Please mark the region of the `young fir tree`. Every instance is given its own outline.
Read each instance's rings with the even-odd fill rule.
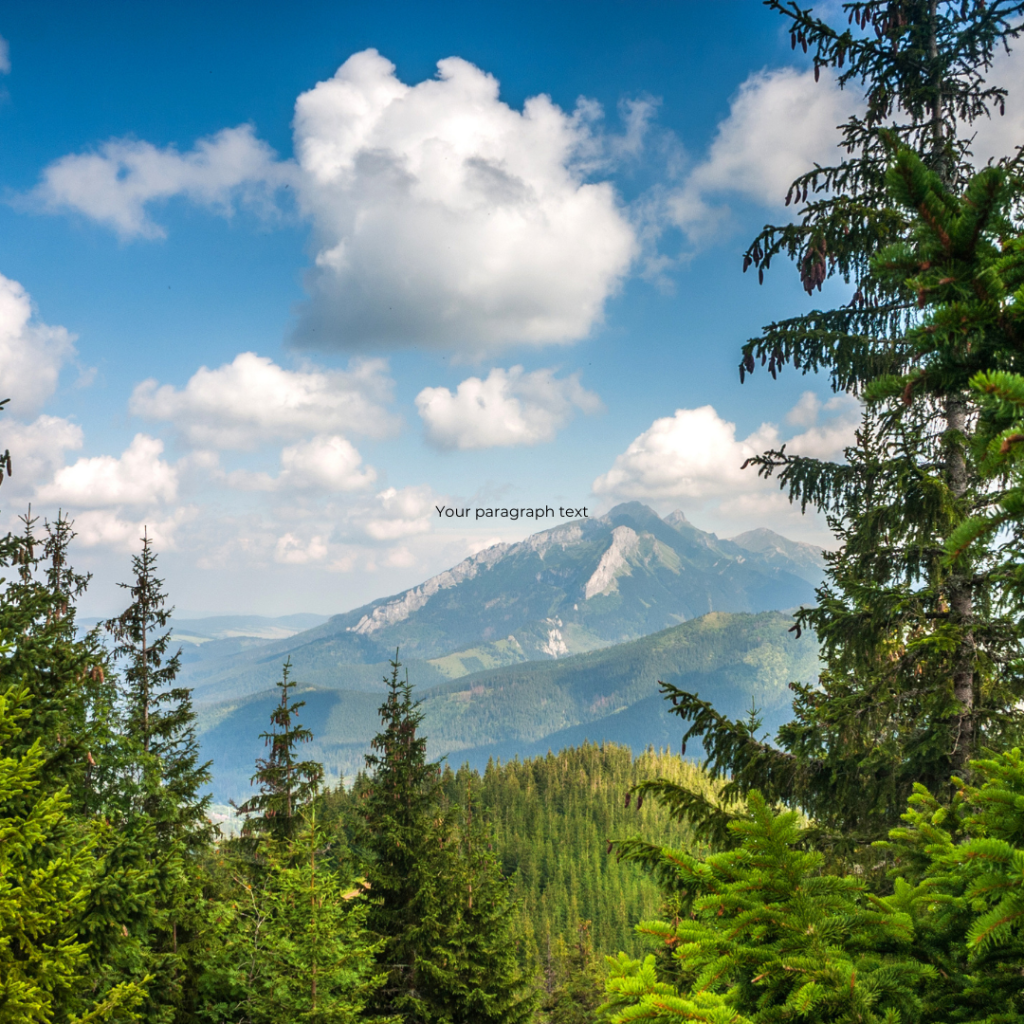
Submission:
[[[641,922],[637,927],[666,949],[676,968],[667,978],[651,953],[642,962],[623,955],[609,960],[608,998],[601,1012],[615,1024],[638,1020],[661,1024],[688,1019],[720,1024],[773,1024],[784,1021],[820,1024],[859,1021],[865,1024],[916,1024],[927,1019],[925,998],[939,971],[912,954],[913,920],[903,907],[873,897],[864,878],[840,877],[823,872],[824,855],[804,849],[808,838],[795,811],[776,814],[757,791],[749,793],[747,818],[731,823],[737,848],[700,859],[684,853],[676,855],[671,866],[686,897],[685,911],[670,921]]]
[[[295,757],[297,744],[312,741],[313,732],[297,723],[298,711],[305,706],[305,701],[291,701],[291,691],[297,685],[290,677],[291,664],[290,659],[283,664],[282,678],[277,684],[280,691],[280,702],[271,713],[271,730],[259,734],[269,748],[269,756],[256,760],[256,771],[249,782],[259,784],[259,791],[237,808],[239,814],[247,816],[244,835],[266,836],[281,841],[293,840],[302,825],[301,811],[316,798],[323,779],[323,766],[314,760],[300,761]]]
[[[773,1024],[784,1021],[826,1024],[854,1021],[918,1024],[1019,1024],[1024,1015],[1024,781],[1024,753],[1018,748],[971,763],[973,783],[958,781],[952,800],[939,798],[917,785],[902,825],[881,845],[890,862],[891,894],[874,892],[868,875],[840,877],[823,871],[824,855],[808,850],[813,838],[794,812],[776,813],[755,790],[748,797],[748,816],[729,825],[737,848],[700,859],[680,850],[664,856],[663,869],[674,878],[675,916],[637,926],[661,949],[641,962],[621,954],[610,966],[604,1016],[615,1024],[638,1020],[660,1023],[698,1019],[719,1024]]]
[[[45,522],[42,540],[35,533],[38,522],[29,510],[21,519],[25,529],[20,537],[0,540],[0,565],[17,566],[17,575],[0,590],[0,638],[11,643],[9,655],[0,662],[0,689],[29,687],[31,714],[18,733],[26,749],[40,739],[48,755],[43,770],[49,788],[67,788],[77,814],[103,812],[112,791],[116,745],[113,725],[116,694],[109,670],[109,660],[96,630],[79,637],[74,604],[87,588],[90,576],[76,573],[70,565],[68,548],[75,535],[72,522],[60,513],[55,522]]]
[[[841,83],[860,83],[867,93],[866,109],[843,126],[847,159],[833,168],[816,168],[795,182],[789,196],[804,204],[794,224],[765,229],[746,255],[762,274],[780,252],[795,260],[808,294],[834,274],[857,285],[851,304],[774,323],[745,345],[740,378],[766,362],[773,378],[786,366],[829,374],[834,389],[869,399],[860,430],[842,465],[774,451],[752,460],[766,476],[776,473],[792,499],[824,511],[842,546],[831,556],[817,607],[800,611],[794,630],[813,628],[822,644],[824,671],[818,688],[795,687],[794,720],[780,732],[778,748],[764,742],[742,723],[727,721],[698,696],[664,688],[704,744],[713,772],[733,777],[732,794],[759,787],[766,796],[804,807],[820,824],[819,840],[847,853],[863,848],[894,825],[915,780],[939,791],[966,766],[981,741],[1008,725],[1020,693],[1012,665],[1023,632],[1005,602],[1005,561],[994,546],[975,545],[952,565],[945,554],[951,536],[994,499],[970,456],[976,419],[968,382],[975,371],[1014,362],[1015,356],[998,342],[999,325],[975,323],[969,332],[953,329],[972,276],[997,248],[1014,187],[996,170],[973,179],[969,159],[969,124],[1001,107],[1006,90],[986,80],[996,48],[1019,36],[1024,3],[898,0],[845,4],[851,27],[837,30],[791,2],[769,1],[791,23],[794,44],[812,52],[816,68],[836,68]],[[725,816],[699,799],[660,784],[651,785],[680,812],[696,817],[723,836]],[[951,283],[935,272],[942,265],[958,276]]]

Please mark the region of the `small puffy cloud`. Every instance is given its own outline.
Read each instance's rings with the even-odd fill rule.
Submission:
[[[336,435],[319,435],[311,439],[283,449],[281,458],[282,470],[280,478],[283,486],[299,489],[315,489],[329,491],[348,491],[359,490],[372,484],[376,478],[376,471],[371,467],[361,468],[362,458],[353,445],[343,437]]]
[[[300,437],[304,435],[352,431],[380,437],[394,428],[394,419],[382,405],[390,399],[391,383],[384,360],[355,361],[346,372],[311,369],[289,371],[254,353],[241,353],[230,363],[213,370],[201,367],[181,390],[151,379],[138,384],[130,400],[130,412],[148,419],[171,421],[190,443],[198,447],[214,449],[250,449],[263,442]]]
[[[429,532],[431,525],[431,516],[434,512],[434,496],[428,485],[406,487],[400,490],[393,487],[388,488],[377,495],[378,509],[367,520],[364,527],[365,533],[374,540],[389,541]]]
[[[239,203],[265,213],[273,209],[273,192],[292,181],[294,166],[277,160],[274,151],[257,137],[249,124],[223,130],[196,143],[193,149],[183,154],[173,147],[160,148],[146,142],[132,139],[111,140],[100,146],[96,152],[63,156],[44,169],[42,179],[31,194],[31,200],[49,212],[75,211],[111,228],[123,238],[161,238],[166,231],[150,218],[148,208],[155,202],[182,194],[195,203],[229,216]]]
[[[11,398],[8,411],[22,417],[35,411],[55,392],[61,367],[74,353],[74,337],[62,327],[51,327],[34,318],[31,299],[20,283],[0,275],[0,398]]]
[[[735,424],[723,420],[711,405],[695,409],[680,409],[671,417],[660,418],[630,444],[625,453],[617,457],[611,470],[597,479],[593,487],[595,493],[640,498],[690,497],[700,499],[728,494],[745,483],[741,466],[744,460],[756,454],[775,441],[775,433],[765,429],[743,441],[737,441]]]
[[[659,418],[616,459],[611,469],[593,482],[594,494],[630,499],[652,499],[687,498],[702,502],[711,499],[735,499],[741,495],[777,488],[777,484],[759,478],[755,470],[740,468],[748,458],[785,443],[788,452],[828,460],[841,460],[844,449],[852,443],[860,412],[859,402],[848,396],[839,396],[822,406],[815,396],[805,393],[787,418],[807,429],[791,438],[781,438],[777,425],[765,423],[743,440],[736,439],[736,425],[721,418],[712,406],[677,410],[673,417]],[[817,424],[818,413],[824,409],[831,415],[825,422]]]
[[[74,509],[105,508],[120,506],[144,506],[175,500],[178,480],[176,469],[160,458],[164,442],[139,433],[119,458],[107,455],[79,459],[73,464],[57,471],[51,483],[41,486],[37,493],[42,502]]]
[[[818,396],[813,391],[805,391],[792,409],[788,411],[785,418],[787,423],[797,426],[809,426],[816,423],[823,404]]]
[[[11,72],[10,50],[8,41],[0,35],[0,73],[7,74]]]
[[[732,191],[769,207],[782,205],[792,180],[812,169],[815,163],[827,165],[840,161],[844,154],[836,148],[842,137],[838,127],[863,105],[857,90],[841,90],[832,74],[823,70],[820,82],[815,83],[813,70],[801,71],[791,68],[754,72],[742,84],[731,103],[729,116],[721,122],[705,159],[692,169],[681,188],[668,197],[668,213],[674,223],[695,238],[711,231],[724,212],[708,206],[708,197]]]
[[[584,102],[574,115],[565,113],[542,94],[527,100],[521,113],[500,100],[497,79],[456,56],[438,62],[438,77],[410,86],[398,81],[393,64],[372,49],[350,56],[333,77],[298,97],[294,125],[300,204],[313,223],[316,257],[307,282],[311,298],[302,312],[296,338],[301,345],[324,349],[419,345],[477,356],[514,344],[567,343],[585,336],[602,317],[603,307],[638,252],[636,236],[609,183],[584,180],[595,159],[595,106]]]
[[[598,397],[581,386],[578,373],[561,379],[555,377],[552,368],[525,373],[520,365],[508,370],[493,368],[487,378],[470,377],[460,383],[454,394],[446,387],[425,388],[416,397],[416,406],[425,425],[427,440],[441,448],[466,450],[501,446],[532,445],[553,440],[557,431],[577,409],[591,414],[603,408]]]
[[[266,473],[255,473],[239,470],[227,475],[226,479],[229,484],[243,490],[344,492],[361,490],[371,485],[378,477],[374,468],[362,466],[362,457],[355,447],[344,437],[337,435],[318,435],[313,438],[285,448],[281,455],[281,470],[276,478]]]
[[[196,509],[192,507],[182,507],[167,515],[151,515],[142,519],[125,519],[119,510],[93,509],[75,514],[73,522],[77,542],[86,547],[100,547],[123,551],[138,552],[144,532],[160,551],[174,550],[176,543],[176,534],[181,526],[195,517]]]
[[[328,550],[327,546],[322,537],[318,535],[305,540],[299,538],[294,534],[289,532],[281,536],[275,545],[274,558],[278,563],[300,565],[322,560],[326,557]]]

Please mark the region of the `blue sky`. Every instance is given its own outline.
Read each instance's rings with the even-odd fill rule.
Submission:
[[[859,102],[824,78],[817,88],[779,20],[753,1],[630,3],[37,3],[8,5],[0,16],[6,56],[0,83],[0,375],[15,476],[3,484],[4,512],[70,510],[78,523],[78,563],[96,573],[85,611],[111,612],[143,524],[155,535],[173,601],[187,614],[337,612],[416,583],[492,542],[521,538],[532,525],[439,521],[435,505],[586,505],[592,515],[634,498],[728,536],[761,524],[813,542],[828,540],[819,520],[798,516],[773,489],[738,470],[746,454],[781,439],[806,452],[838,458],[857,418],[856,402],[794,372],[738,383],[738,347],[765,322],[809,308],[791,267],[779,265],[762,286],[739,271],[742,249],[763,222],[788,215],[781,203],[789,180],[814,160],[832,159],[839,124]],[[839,284],[814,303],[842,299]]]

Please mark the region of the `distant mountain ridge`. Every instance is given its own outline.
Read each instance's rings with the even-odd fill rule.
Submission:
[[[447,756],[454,767],[466,762],[482,770],[491,756],[507,760],[581,744],[585,740],[622,742],[638,753],[648,746],[677,748],[684,726],[657,692],[659,679],[698,692],[729,716],[742,717],[753,701],[760,710],[766,730],[772,731],[789,717],[789,681],[814,682],[818,668],[816,640],[807,633],[798,639],[790,630],[792,618],[782,613],[734,614],[716,612],[642,638],[581,655],[509,665],[431,684],[420,672],[427,663],[409,667],[417,698],[422,698],[429,757]],[[382,687],[379,676],[374,686],[354,690],[340,677],[334,685],[299,686],[298,697],[307,703],[299,718],[315,735],[302,754],[322,761],[331,777],[353,778],[378,727]],[[279,696],[266,690],[200,707],[201,757],[213,759],[216,799],[244,798],[256,757],[264,754],[260,735]],[[699,754],[699,746],[691,744],[690,756]]]
[[[728,541],[694,527],[680,511],[663,519],[644,504],[634,502],[618,505],[603,517],[565,524],[533,535],[520,542],[497,544],[404,592],[374,601],[283,640],[223,639],[189,650],[181,681],[195,688],[199,702],[266,690],[279,675],[281,661],[290,656],[295,678],[311,684],[375,690],[380,668],[398,647],[426,686],[470,673],[528,661],[558,659],[635,639],[715,611],[754,612],[791,608],[814,600],[814,588],[825,573],[821,550],[759,529]]]

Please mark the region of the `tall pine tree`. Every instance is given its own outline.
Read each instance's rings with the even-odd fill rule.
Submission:
[[[202,856],[217,832],[208,817],[210,794],[201,792],[210,780],[209,763],[201,763],[190,689],[176,685],[181,652],[170,654],[172,640],[163,582],[157,575],[157,557],[147,531],[143,532],[141,553],[132,557],[133,582],[120,585],[132,596],[128,608],[104,624],[114,642],[112,656],[121,669],[119,706],[122,725],[120,760],[121,801],[117,820],[119,843],[111,864],[116,871],[148,873],[154,902],[143,911],[138,908],[126,933],[142,946],[142,968],[153,977],[144,1013],[151,1020],[169,1020],[188,1006],[193,995],[187,972],[189,946],[202,926]]]
[[[157,575],[157,557],[147,531],[143,532],[141,553],[132,557],[133,582],[119,585],[130,592],[131,602],[122,613],[104,624],[114,642],[112,656],[122,668],[122,711],[127,735],[137,748],[134,776],[134,811],[152,819],[161,841],[181,841],[192,851],[206,846],[214,835],[207,816],[210,797],[200,792],[210,781],[209,762],[200,764],[191,689],[175,685],[180,666],[180,650],[170,654],[173,637],[167,626],[173,610],[167,606],[163,582]]]
[[[762,274],[777,254],[791,256],[810,295],[834,274],[857,286],[851,304],[774,323],[744,347],[740,380],[761,362],[775,377],[786,366],[828,374],[836,391],[855,393],[869,402],[857,438],[841,465],[774,451],[752,461],[764,475],[777,474],[793,500],[823,510],[842,545],[832,556],[816,608],[801,610],[794,630],[814,629],[822,644],[824,667],[820,688],[796,687],[795,716],[773,747],[743,723],[727,721],[697,696],[666,687],[680,714],[692,723],[687,736],[701,736],[714,773],[732,776],[732,794],[756,788],[816,816],[820,840],[847,854],[881,837],[896,822],[915,780],[942,791],[954,773],[963,773],[982,739],[1009,725],[1020,687],[1008,668],[1020,648],[1021,631],[1005,602],[1005,565],[997,550],[976,545],[953,565],[946,556],[949,540],[966,520],[984,511],[994,496],[978,476],[970,451],[976,417],[968,384],[972,372],[1013,359],[985,331],[950,329],[979,266],[997,249],[1014,192],[1013,180],[997,170],[975,177],[970,163],[969,125],[1001,108],[1006,90],[988,81],[993,55],[1021,33],[1024,4],[898,0],[844,4],[850,27],[837,30],[791,1],[768,0],[790,23],[794,43],[812,54],[815,69],[834,68],[842,84],[860,83],[866,91],[866,109],[843,126],[847,158],[833,168],[816,168],[795,182],[789,196],[802,205],[794,224],[765,228],[744,258]],[[723,836],[726,813],[664,784],[649,787]]]

